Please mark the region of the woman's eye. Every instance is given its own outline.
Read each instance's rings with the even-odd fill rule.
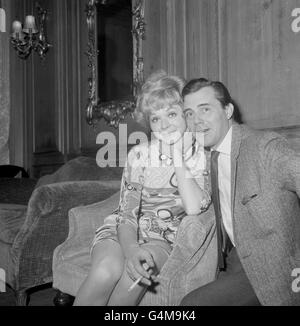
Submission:
[[[201,110],[205,113],[209,112],[209,108],[207,107],[205,107]]]
[[[158,119],[157,117],[153,117],[152,119],[151,117],[151,122],[154,123],[155,123],[159,120]]]
[[[171,118],[173,118],[177,116],[177,113],[175,112],[171,112],[171,114],[170,112],[168,116]]]

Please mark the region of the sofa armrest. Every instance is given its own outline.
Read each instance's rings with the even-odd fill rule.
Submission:
[[[110,197],[102,201],[86,206],[81,206],[73,208],[69,211],[69,232],[68,239],[77,238],[83,241],[87,239],[92,240],[94,236],[96,229],[103,224],[104,219],[114,211],[118,207],[119,201],[120,193],[119,191]]]
[[[120,193],[118,192],[106,200],[89,205],[72,208],[69,212],[69,233],[67,239],[55,249],[53,257],[53,266],[54,276],[57,275],[57,269],[61,261],[73,261],[74,258],[77,262],[77,257],[80,256],[81,258],[85,256],[85,254],[90,252],[91,245],[97,228],[102,225],[106,216],[110,215],[113,211],[118,206]],[[57,280],[54,277],[55,285]]]
[[[13,266],[19,266],[19,280],[25,288],[28,282],[32,285],[33,274],[36,274],[36,278],[45,281],[45,279],[51,281],[51,275],[43,275],[43,271],[51,270],[53,252],[56,247],[65,240],[68,234],[68,211],[73,207],[81,205],[86,205],[100,201],[109,196],[120,189],[120,181],[107,182],[99,181],[75,181],[51,184],[39,187],[33,193],[29,202],[27,211],[25,221],[16,237],[12,247],[12,258],[14,262]],[[19,263],[15,262],[19,259]],[[39,282],[37,279],[37,286]]]

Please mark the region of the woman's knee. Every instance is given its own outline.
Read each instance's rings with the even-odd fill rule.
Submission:
[[[105,284],[116,283],[120,278],[123,272],[124,268],[124,263],[123,261],[121,262],[116,259],[112,258],[114,257],[108,257],[110,258],[106,258],[101,261],[91,269],[90,273],[90,277],[97,283]]]

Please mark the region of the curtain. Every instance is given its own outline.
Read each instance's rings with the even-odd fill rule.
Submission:
[[[7,30],[7,21],[6,24],[6,32],[0,32],[0,165],[7,164],[9,163],[9,152],[8,141],[9,137],[10,109],[10,102],[9,89],[10,85],[9,78],[9,33]],[[4,3],[4,1],[1,2]]]

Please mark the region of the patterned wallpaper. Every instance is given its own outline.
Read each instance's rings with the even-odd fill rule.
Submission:
[[[9,150],[8,146],[9,128],[9,111],[10,107],[9,92],[9,34],[7,31],[6,33],[0,32],[0,165],[7,164],[9,163]]]

